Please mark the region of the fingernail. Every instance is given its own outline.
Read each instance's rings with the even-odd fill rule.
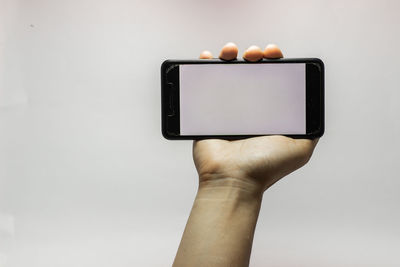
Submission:
[[[207,59],[212,58],[212,53],[210,51],[206,50],[207,51],[203,51],[200,55],[200,59]]]
[[[245,51],[254,50],[261,50],[258,46],[254,45],[252,45]]]
[[[235,46],[236,48],[236,44],[232,42],[229,42],[224,45],[226,46]]]
[[[266,46],[266,50],[268,48],[275,48],[278,46],[274,44],[269,44]]]

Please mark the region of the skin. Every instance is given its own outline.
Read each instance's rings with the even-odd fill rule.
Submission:
[[[193,158],[199,177],[199,187],[173,266],[248,266],[255,229],[264,191],[280,179],[299,168],[308,162],[313,152],[318,140],[298,139],[275,135],[258,137],[233,141],[213,139],[194,141],[193,146]],[[266,58],[280,58],[284,56],[277,45],[268,45],[263,52],[258,46],[251,46],[242,54],[245,60],[253,62]],[[237,57],[238,47],[232,43],[228,43],[221,50],[219,58],[225,60],[232,60]],[[207,59],[212,58],[212,54],[208,51],[201,52],[200,58]]]

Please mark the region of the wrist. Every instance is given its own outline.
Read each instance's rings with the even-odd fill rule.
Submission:
[[[199,187],[196,199],[202,198],[206,199],[238,201],[243,202],[261,202],[264,190],[261,185],[251,180],[247,179],[243,179],[231,177],[217,178],[210,179],[204,177],[200,177]]]

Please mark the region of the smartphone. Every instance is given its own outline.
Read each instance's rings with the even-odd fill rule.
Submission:
[[[224,61],[219,59],[199,60],[165,60],[161,66],[161,91],[162,133],[165,138],[174,140],[179,139],[204,139],[208,138],[237,139],[266,135],[283,135],[295,138],[306,138],[311,139],[322,136],[324,132],[324,63],[318,58],[293,58],[291,59],[264,59],[258,62],[248,62],[244,60]]]

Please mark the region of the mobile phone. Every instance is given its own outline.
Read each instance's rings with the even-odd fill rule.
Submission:
[[[162,131],[163,136],[168,139],[203,139],[207,138],[238,139],[264,135],[283,135],[295,138],[306,138],[311,139],[322,136],[324,132],[324,65],[321,59],[313,58],[293,58],[291,59],[266,59],[256,62],[248,62],[244,60],[224,61],[219,59],[199,60],[165,60],[161,66],[161,89]]]

